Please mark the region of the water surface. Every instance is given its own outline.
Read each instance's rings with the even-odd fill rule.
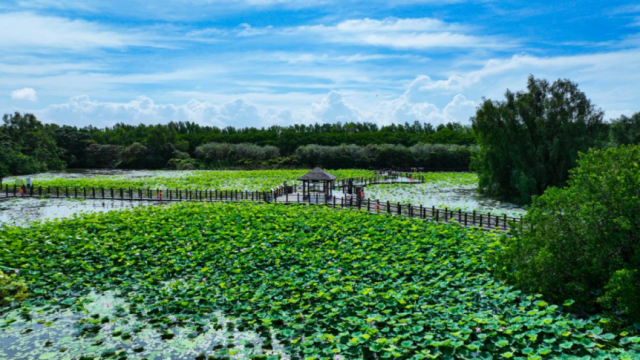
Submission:
[[[0,225],[25,226],[37,221],[48,220],[72,217],[74,214],[104,212],[129,208],[152,205],[156,206],[161,204],[157,202],[110,200],[98,200],[88,199],[84,200],[72,199],[51,199],[29,198],[11,199],[0,199]],[[162,205],[170,205],[163,202]]]

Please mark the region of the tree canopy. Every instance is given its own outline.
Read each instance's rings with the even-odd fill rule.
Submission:
[[[575,166],[579,151],[585,151],[606,141],[607,127],[603,120],[603,112],[596,108],[576,84],[568,80],[559,80],[551,84],[544,80],[536,79],[532,76],[528,78],[527,90],[515,93],[507,90],[504,101],[485,100],[472,120],[479,147],[474,163],[479,175],[479,189],[485,194],[501,196],[523,203],[530,203],[532,196],[541,194],[549,186],[561,186],[565,184],[569,170]]]
[[[513,282],[529,290],[542,293],[559,302],[572,298],[586,311],[604,307],[614,312],[626,314],[636,320],[640,320],[640,222],[638,218],[640,211],[640,145],[594,150],[580,156],[578,167],[572,170],[567,188],[551,188],[534,200],[525,217],[525,226],[508,241],[497,262],[503,265],[502,273]]]

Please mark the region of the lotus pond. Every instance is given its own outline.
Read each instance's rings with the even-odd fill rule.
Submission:
[[[143,188],[217,190],[260,191],[267,191],[280,185],[284,182],[291,184],[300,176],[304,174],[309,170],[267,170],[233,171],[229,170],[213,171],[204,170],[182,171],[135,171],[107,170],[83,170],[54,173],[46,173],[29,176],[35,186],[85,187],[124,188]],[[329,170],[339,178],[360,177],[373,177],[373,171],[353,169],[349,170]],[[27,176],[6,178],[4,183],[12,183],[16,180],[25,181]]]
[[[502,235],[463,228],[454,224],[437,224],[414,219],[313,206],[200,203],[183,203],[157,207],[142,207],[99,214],[86,214],[24,227],[0,227],[0,267],[29,285],[30,299],[0,313],[0,359],[210,359],[223,358],[246,359],[420,359],[431,358],[454,359],[639,359],[640,337],[633,333],[607,332],[608,318],[579,319],[570,314],[571,299],[562,304],[550,304],[538,295],[524,293],[493,278],[488,255],[499,247]]]

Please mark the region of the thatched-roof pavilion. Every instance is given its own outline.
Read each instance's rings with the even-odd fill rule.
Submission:
[[[300,176],[297,180],[302,181],[303,185],[303,197],[306,198],[310,196],[312,192],[317,193],[322,193],[327,197],[331,196],[336,176],[317,167],[304,175]]]

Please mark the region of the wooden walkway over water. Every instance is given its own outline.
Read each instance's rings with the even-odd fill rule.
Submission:
[[[24,198],[58,198],[133,201],[162,202],[247,202],[285,204],[300,204],[321,205],[334,208],[351,209],[368,212],[371,214],[404,216],[439,222],[455,222],[464,226],[508,232],[512,227],[522,222],[522,218],[510,217],[503,215],[493,215],[489,213],[466,212],[426,206],[385,202],[361,197],[356,194],[348,194],[346,190],[348,186],[347,180],[338,180],[335,187],[345,190],[329,197],[317,193],[305,198],[300,192],[297,185],[281,187],[268,191],[206,190],[172,189],[91,188],[73,187],[23,187],[5,185],[0,191],[0,201]],[[362,187],[375,184],[416,184],[425,183],[423,178],[409,174],[394,174],[369,178],[353,179],[353,187]]]

